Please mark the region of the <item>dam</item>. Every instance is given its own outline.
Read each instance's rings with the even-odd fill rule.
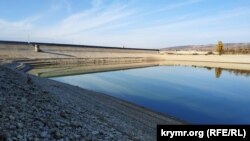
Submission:
[[[151,49],[131,48],[119,47],[97,46],[84,45],[64,44],[50,43],[30,42],[8,41],[0,41],[0,47],[1,51],[0,54],[0,58],[28,58],[32,59],[37,58],[89,58],[120,57],[146,57],[152,55],[156,55],[160,52],[159,51],[158,49]],[[39,46],[39,51],[35,51],[35,47],[36,47]]]

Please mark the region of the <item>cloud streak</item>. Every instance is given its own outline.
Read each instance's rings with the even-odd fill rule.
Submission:
[[[98,0],[94,0],[90,3],[90,7],[74,12],[72,2],[65,0],[55,7],[55,3],[51,5],[51,9],[43,16],[38,16],[16,21],[8,21],[0,17],[0,39],[21,40],[27,40],[28,35],[34,41],[68,43],[91,44],[96,45],[119,46],[135,47],[158,48],[175,45],[194,44],[203,44],[216,42],[219,39],[223,39],[227,42],[238,41],[238,42],[247,41],[247,37],[250,37],[250,25],[246,25],[250,20],[246,20],[250,17],[250,11],[248,6],[242,6],[218,11],[204,16],[205,13],[195,11],[186,13],[184,9],[203,2],[205,0],[191,0],[183,2],[162,5],[160,9],[148,11],[149,8],[154,9],[160,6],[149,6],[142,8],[138,7],[138,4],[133,1],[126,3],[119,1],[115,1],[111,3],[105,3],[105,1]],[[38,25],[39,22],[44,20],[44,16],[50,16],[50,12],[56,10],[60,11],[59,12],[66,9],[69,14],[58,20],[55,23],[46,25]],[[240,37],[242,32],[245,37]]]

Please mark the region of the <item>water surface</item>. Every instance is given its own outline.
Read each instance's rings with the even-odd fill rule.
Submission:
[[[249,73],[238,71],[223,70],[219,68],[200,68],[180,66],[158,66],[156,67],[151,67],[125,70],[104,72],[51,78],[52,79],[73,85],[100,92],[128,101],[148,108],[152,110],[184,120],[188,122],[202,124],[250,124],[250,80]]]

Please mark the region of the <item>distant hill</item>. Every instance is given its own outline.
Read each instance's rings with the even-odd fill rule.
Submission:
[[[216,44],[209,44],[207,45],[190,45],[180,46],[168,47],[160,49],[162,51],[214,51],[216,46]],[[250,43],[224,43],[224,49],[227,50],[236,50],[243,49],[243,50],[245,49],[250,50]]]

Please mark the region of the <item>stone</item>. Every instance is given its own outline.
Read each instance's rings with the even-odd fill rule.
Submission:
[[[112,139],[114,138],[113,134],[109,134],[109,138]]]
[[[7,138],[6,141],[14,141],[10,138]]]
[[[29,136],[27,137],[28,141],[33,141],[33,137],[31,136]]]
[[[69,141],[69,138],[67,137],[66,136],[65,141]]]
[[[94,136],[100,133],[98,132],[100,131],[92,131],[92,135],[94,135]]]
[[[16,126],[15,125],[11,125],[10,124],[9,129],[14,130],[16,130]]]
[[[61,139],[62,138],[62,134],[58,131],[54,131],[53,133],[53,137],[56,139]]]
[[[9,117],[10,120],[15,120],[15,117],[11,115]]]
[[[23,129],[23,124],[21,123],[17,123],[17,128],[21,129],[22,127]]]
[[[61,123],[60,125],[60,122],[56,122],[55,125],[56,127],[60,127]]]
[[[72,121],[71,124],[72,127],[82,127],[80,122],[74,121]]]
[[[47,131],[44,131],[40,133],[40,136],[43,138],[47,137],[48,134]]]
[[[77,139],[79,139],[81,136],[77,134],[76,134],[73,136]]]
[[[16,137],[20,140],[23,139],[23,136],[19,135]]]
[[[21,97],[21,102],[26,103],[27,101],[27,99],[23,97],[22,99]]]
[[[61,111],[63,112],[60,112],[60,116],[64,118],[67,118],[67,113],[65,111]]]

